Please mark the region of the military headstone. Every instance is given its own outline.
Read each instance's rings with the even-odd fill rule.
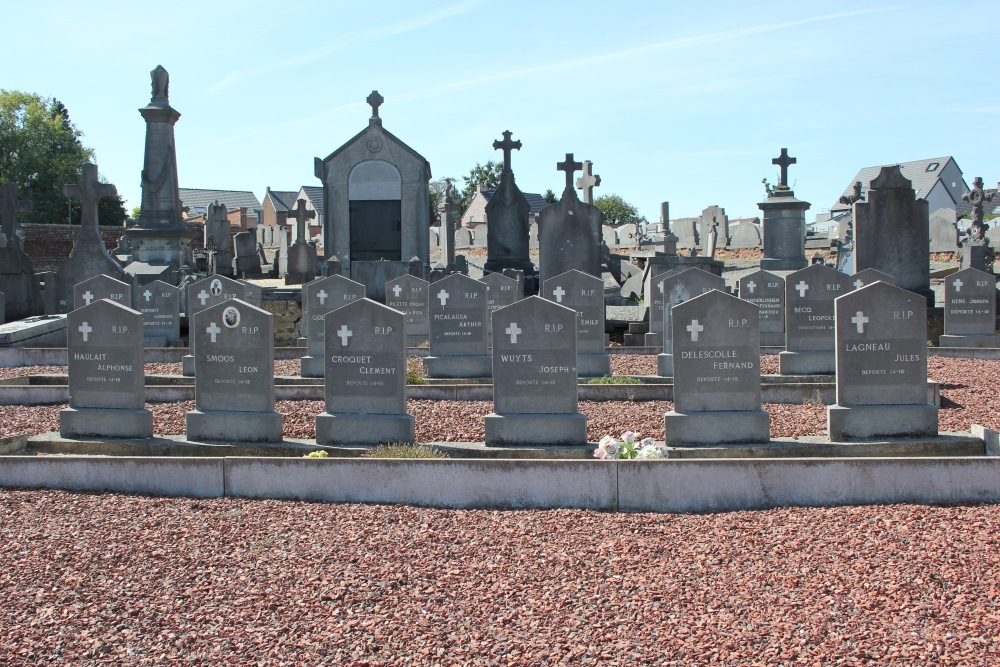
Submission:
[[[487,337],[493,334],[488,320],[491,313],[501,308],[511,304],[519,300],[518,287],[518,281],[500,273],[491,273],[480,279],[487,286]]]
[[[274,410],[274,352],[273,315],[239,299],[230,299],[205,308],[192,316],[192,341],[195,345],[196,409],[187,413],[186,420],[187,439],[195,441],[241,443],[282,442],[282,416]]]
[[[576,311],[535,295],[493,312],[492,317],[495,330],[493,365],[494,411],[485,418],[486,446],[547,445],[585,445],[587,441],[586,417],[578,412],[578,378],[576,370]]]
[[[404,313],[406,325],[407,344],[418,345],[428,340],[429,331],[428,322],[428,303],[430,286],[428,282],[408,274],[387,283],[385,287],[387,306]]]
[[[835,302],[836,332],[836,380],[837,404],[828,407],[828,427],[830,439],[835,441],[887,437],[937,436],[938,432],[938,410],[927,399],[927,323],[925,298],[906,290],[881,281],[838,297]]]
[[[605,341],[605,310],[603,281],[580,271],[572,270],[549,279],[542,284],[541,296],[560,305],[577,310],[577,372],[580,377],[600,377],[611,374],[610,357],[606,352]]]
[[[73,293],[74,297],[73,301],[74,309],[89,305],[101,299],[108,299],[128,307],[132,306],[132,285],[106,275],[101,274],[87,279],[74,286]]]
[[[671,332],[674,378],[674,410],[665,414],[665,442],[669,445],[702,445],[720,443],[756,443],[769,441],[769,414],[761,409],[760,355],[758,307],[746,301],[714,289],[672,307]]]
[[[647,347],[663,347],[663,318],[664,296],[662,280],[683,270],[678,268],[668,268],[664,265],[652,264],[645,276],[641,276],[639,280],[645,280],[646,284],[642,289],[641,293],[649,305],[649,330],[644,337],[644,342]],[[635,276],[627,281],[626,286],[630,282],[637,283]],[[624,287],[621,294],[625,295]]]
[[[430,291],[429,312],[429,356],[424,359],[427,376],[434,378],[474,378],[489,377],[492,371],[491,360],[488,354],[488,345],[485,322],[487,315],[487,285],[462,274],[452,274],[432,284]]]
[[[94,437],[109,438],[150,438],[153,432],[153,414],[145,407],[142,314],[130,308],[106,299],[101,299],[75,310],[67,315],[67,368],[69,391],[69,408],[60,411],[60,433],[63,437],[78,438]]]
[[[244,281],[216,275],[207,277],[188,284],[185,291],[186,313],[191,323],[194,314],[200,311],[231,299],[238,299],[259,308],[261,303],[260,287]],[[195,361],[197,337],[189,334],[189,354],[182,357],[182,373],[185,377],[194,375],[196,366]]]
[[[944,333],[939,339],[939,346],[946,347],[1000,348],[1000,339],[996,330],[997,279],[994,275],[972,268],[968,268],[948,276],[945,280]]]
[[[835,345],[834,299],[851,291],[850,277],[822,264],[814,264],[786,276],[785,291],[786,350],[779,353],[779,372],[784,375],[831,374],[836,371]]]
[[[179,288],[159,280],[139,287],[134,298],[135,309],[143,314],[143,335],[145,344],[149,346],[161,346],[179,344],[180,336],[180,292]]]
[[[868,268],[858,272],[850,276],[849,284],[852,290],[861,288],[879,281],[885,282],[889,284],[895,284],[894,278],[890,275],[875,269]]]
[[[668,275],[658,283],[657,292],[661,286],[663,296],[661,329],[663,333],[663,352],[659,354],[657,359],[658,375],[665,377],[674,376],[671,334],[672,308],[702,294],[715,290],[726,292],[725,280],[721,277],[698,268],[693,268]]]
[[[575,269],[596,277],[601,275],[601,230],[605,220],[604,212],[590,203],[580,201],[573,186],[573,174],[584,165],[573,160],[573,154],[566,154],[566,160],[557,164],[557,169],[565,172],[566,184],[560,200],[543,208],[539,215],[539,280],[543,282],[553,277]]]
[[[366,297],[366,286],[339,275],[314,279],[304,285],[302,291],[303,312],[302,319],[305,324],[303,333],[307,340],[307,354],[301,358],[301,377],[323,378],[326,366],[324,355],[326,349],[324,317],[327,313]]]
[[[32,201],[19,199],[16,185],[12,183],[5,183],[0,198],[0,281],[6,296],[6,320],[13,321],[45,313],[40,287],[30,258],[23,250],[17,231],[16,215],[31,212]]]
[[[741,278],[739,282],[739,297],[757,306],[759,311],[760,345],[772,347],[785,347],[785,281],[781,277],[766,271],[757,271]]]
[[[414,418],[406,413],[405,395],[407,372],[405,319],[404,313],[363,297],[352,303],[327,313],[324,317],[326,330],[325,343],[326,380],[325,385],[326,411],[316,417],[316,439],[318,444],[349,444],[412,443],[415,439]]]

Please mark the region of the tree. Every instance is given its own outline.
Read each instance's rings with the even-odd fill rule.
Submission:
[[[646,217],[638,215],[638,209],[616,194],[610,194],[597,197],[592,203],[604,213],[606,219],[605,224],[612,226],[618,226],[624,224],[646,222]]]
[[[440,205],[444,195],[447,181],[454,181],[455,179],[448,177],[429,182],[429,193],[430,219],[431,225],[434,225],[437,219]]]
[[[549,189],[544,193],[543,197],[548,204],[553,204],[558,202],[559,200],[555,194],[553,190]]]
[[[33,211],[18,218],[24,223],[54,223],[67,221],[67,201],[62,193],[63,185],[80,181],[83,165],[94,157],[93,150],[83,146],[80,141],[82,134],[73,124],[65,107],[57,100],[19,91],[0,90],[0,182],[13,182],[18,186],[19,196],[33,201]]]
[[[458,209],[458,218],[462,217],[476,193],[476,186],[480,185],[485,189],[495,189],[499,184],[503,169],[503,163],[495,161],[489,161],[484,165],[477,163],[463,179],[465,186],[455,202]]]

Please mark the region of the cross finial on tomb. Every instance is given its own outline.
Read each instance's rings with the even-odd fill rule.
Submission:
[[[306,220],[315,218],[316,212],[306,208],[306,200],[301,198],[297,200],[296,207],[288,211],[288,215],[296,220],[297,239],[295,243],[305,243],[306,239],[305,226]]]
[[[589,161],[585,160],[582,165],[583,175],[576,180],[576,187],[582,190],[583,194],[582,201],[589,204],[593,204],[593,188],[601,185],[601,176],[593,174],[593,163]]]
[[[512,132],[507,130],[502,133],[504,138],[502,142],[496,139],[493,143],[494,150],[503,150],[504,167],[504,171],[509,171],[511,168],[511,151],[515,149],[519,151],[522,145],[519,140],[511,141]]]
[[[63,196],[81,199],[81,237],[90,236],[96,239],[101,239],[98,227],[98,204],[100,199],[113,197],[118,194],[115,185],[99,183],[98,174],[98,168],[96,164],[88,163],[83,166],[83,174],[80,184],[65,184],[63,188]]]
[[[788,155],[787,148],[782,148],[780,156],[772,159],[772,164],[777,165],[780,167],[779,187],[783,187],[787,188],[787,174],[789,165],[797,163],[797,159]]]
[[[17,196],[17,185],[13,183],[5,183],[3,186],[3,193],[0,199],[0,232],[6,235],[8,239],[12,239],[15,232],[16,215],[23,213],[29,213],[32,209],[32,202],[29,200],[20,200]]]
[[[374,124],[381,125],[381,120],[378,109],[384,103],[384,98],[379,94],[377,90],[373,90],[371,94],[366,99],[367,103],[372,107],[372,115],[370,119],[370,124]]]
[[[573,193],[573,183],[575,171],[582,169],[583,165],[582,163],[574,161],[574,157],[572,153],[567,153],[564,161],[557,164],[557,170],[565,171],[566,177],[566,183],[564,193]]]

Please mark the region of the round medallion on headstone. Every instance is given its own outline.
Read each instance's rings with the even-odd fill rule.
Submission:
[[[222,317],[224,325],[228,328],[233,329],[239,325],[241,318],[240,311],[234,306],[230,306],[224,309]]]
[[[372,137],[368,139],[366,145],[367,149],[371,152],[379,152],[383,147],[383,143],[380,137]]]
[[[217,278],[212,280],[210,284],[210,291],[213,296],[219,296],[222,292],[222,282]]]

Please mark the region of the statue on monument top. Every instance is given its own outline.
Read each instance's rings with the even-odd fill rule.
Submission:
[[[168,71],[159,64],[155,69],[150,72],[151,80],[151,104],[160,105],[168,105],[169,76]]]
[[[856,181],[853,187],[853,191],[852,195],[844,195],[839,198],[838,202],[845,205],[850,206],[854,203],[862,199],[862,181]]]

